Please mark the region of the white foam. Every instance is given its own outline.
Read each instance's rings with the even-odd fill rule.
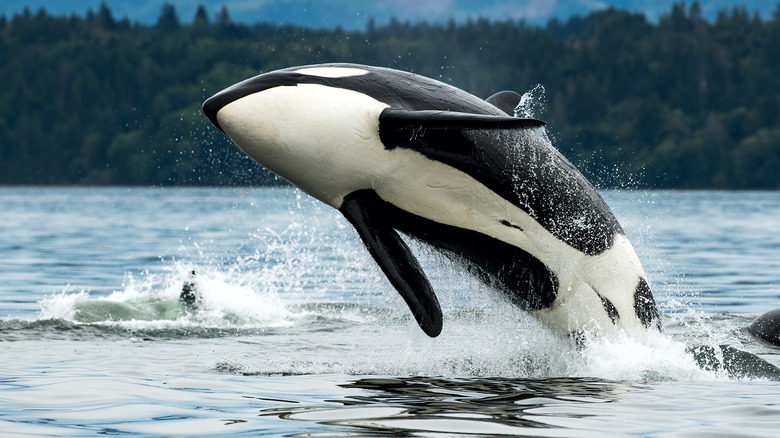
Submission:
[[[285,326],[290,324],[290,313],[275,290],[256,290],[249,285],[246,276],[231,274],[209,267],[199,268],[195,281],[197,292],[201,299],[197,310],[188,308],[179,302],[179,294],[193,267],[176,263],[163,273],[142,275],[139,279],[129,274],[123,289],[114,291],[106,296],[93,296],[87,291],[72,292],[67,290],[50,296],[41,301],[41,319],[62,319],[73,322],[104,323],[119,324],[135,328],[187,326],[224,327]]]
[[[431,340],[418,328],[407,307],[356,241],[341,247],[343,236],[333,241],[312,237],[318,233],[294,224],[276,234],[258,230],[255,245],[263,251],[233,261],[192,264],[172,262],[159,272],[128,275],[120,289],[104,296],[68,288],[41,301],[41,319],[58,318],[78,324],[117,325],[131,330],[192,328],[243,329],[234,342],[215,343],[207,339],[208,349],[217,348],[214,363],[225,364],[228,370],[266,374],[281,373],[387,375],[429,375],[534,378],[572,376],[635,381],[714,381],[728,379],[723,374],[701,370],[686,348],[696,344],[735,344],[735,326],[696,312],[678,313],[665,317],[665,334],[653,333],[641,338],[620,335],[588,339],[584,347],[550,332],[531,317],[437,254],[424,251],[412,241],[412,246],[431,278],[445,314],[444,329],[440,336]],[[196,271],[195,281],[202,300],[197,310],[187,310],[177,299],[192,270]],[[200,342],[196,334],[188,342]]]
[[[576,374],[582,376],[591,376],[613,380],[650,381],[664,380],[687,381],[701,381],[720,380],[723,376],[702,370],[696,363],[692,355],[686,349],[686,344],[654,331],[650,331],[643,337],[627,336],[623,334],[614,337],[598,339],[589,338],[580,354],[582,360]]]
[[[41,300],[39,303],[41,307],[41,319],[61,319],[69,321],[73,321],[76,311],[75,303],[80,300],[88,299],[89,295],[86,291],[70,292],[67,286],[62,292],[54,294]]]

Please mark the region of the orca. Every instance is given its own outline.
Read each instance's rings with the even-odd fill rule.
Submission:
[[[195,281],[196,271],[192,270],[189,275],[187,280],[185,280],[182,286],[182,290],[179,296],[179,301],[183,307],[189,310],[197,310],[200,306],[202,299],[200,292],[199,292]]]
[[[748,332],[759,339],[772,344],[776,346],[780,346],[780,308],[765,313],[758,317],[747,329]]]
[[[391,284],[401,294],[423,332],[434,338],[443,328],[442,310],[430,282],[401,234],[428,244],[464,266],[471,273],[552,328],[564,334],[633,332],[661,329],[659,313],[640,261],[611,210],[595,189],[568,160],[551,145],[541,120],[514,117],[514,110],[521,98],[516,92],[501,92],[485,100],[448,84],[408,72],[355,64],[323,64],[287,68],[259,75],[227,88],[204,101],[203,110],[209,120],[251,158],[308,194],[340,211],[349,221]]]
[[[691,353],[698,366],[706,371],[725,372],[729,377],[739,379],[766,379],[774,381],[780,381],[780,368],[765,360],[755,354],[740,350],[728,345],[701,345],[694,347],[690,347],[686,350]]]

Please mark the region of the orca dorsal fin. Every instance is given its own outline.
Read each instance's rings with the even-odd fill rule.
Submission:
[[[339,210],[353,226],[373,258],[391,283],[408,305],[418,324],[428,336],[435,337],[440,334],[443,324],[442,312],[437,298],[423,270],[409,248],[394,229],[388,224],[380,210],[380,206],[383,201],[371,190],[362,190],[352,193],[345,198]]]
[[[486,99],[487,102],[500,109],[511,116],[515,116],[515,109],[519,104],[522,98],[522,96],[513,91],[505,90],[494,94]]]

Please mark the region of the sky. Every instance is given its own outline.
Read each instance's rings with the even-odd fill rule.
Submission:
[[[423,21],[444,22],[452,18],[459,22],[471,18],[482,17],[498,20],[510,19],[524,21],[531,24],[544,24],[553,17],[565,20],[576,14],[584,15],[590,12],[612,6],[621,9],[643,13],[653,22],[679,0],[177,0],[167,0],[176,8],[181,21],[190,22],[198,5],[205,5],[211,17],[215,16],[222,6],[227,6],[231,20],[248,23],[266,21],[283,24],[289,23],[313,27],[331,27],[340,26],[347,29],[364,29],[370,17],[374,18],[377,24],[385,23],[392,17],[413,22]],[[43,7],[50,13],[57,15],[84,15],[88,9],[97,10],[102,0],[1,0],[0,13],[9,18],[28,7],[34,12]],[[165,0],[104,0],[117,19],[126,18],[146,24],[155,23]],[[770,0],[700,0],[705,18],[713,20],[719,10],[737,5],[745,7],[749,12],[758,11],[765,18],[770,18],[777,7],[778,2]]]

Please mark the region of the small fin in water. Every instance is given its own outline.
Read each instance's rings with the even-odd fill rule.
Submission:
[[[780,308],[778,308],[763,314],[756,319],[747,329],[748,332],[757,338],[776,346],[780,346]]]
[[[774,381],[780,381],[780,368],[770,363],[756,355],[727,345],[722,345],[715,347],[707,345],[689,347],[688,350],[693,356],[697,363],[703,370],[716,372],[725,371],[729,377],[739,379],[766,379]]]
[[[191,271],[187,280],[183,283],[182,290],[179,297],[179,300],[181,304],[189,309],[193,310],[199,307],[201,300],[195,281],[195,270]]]

